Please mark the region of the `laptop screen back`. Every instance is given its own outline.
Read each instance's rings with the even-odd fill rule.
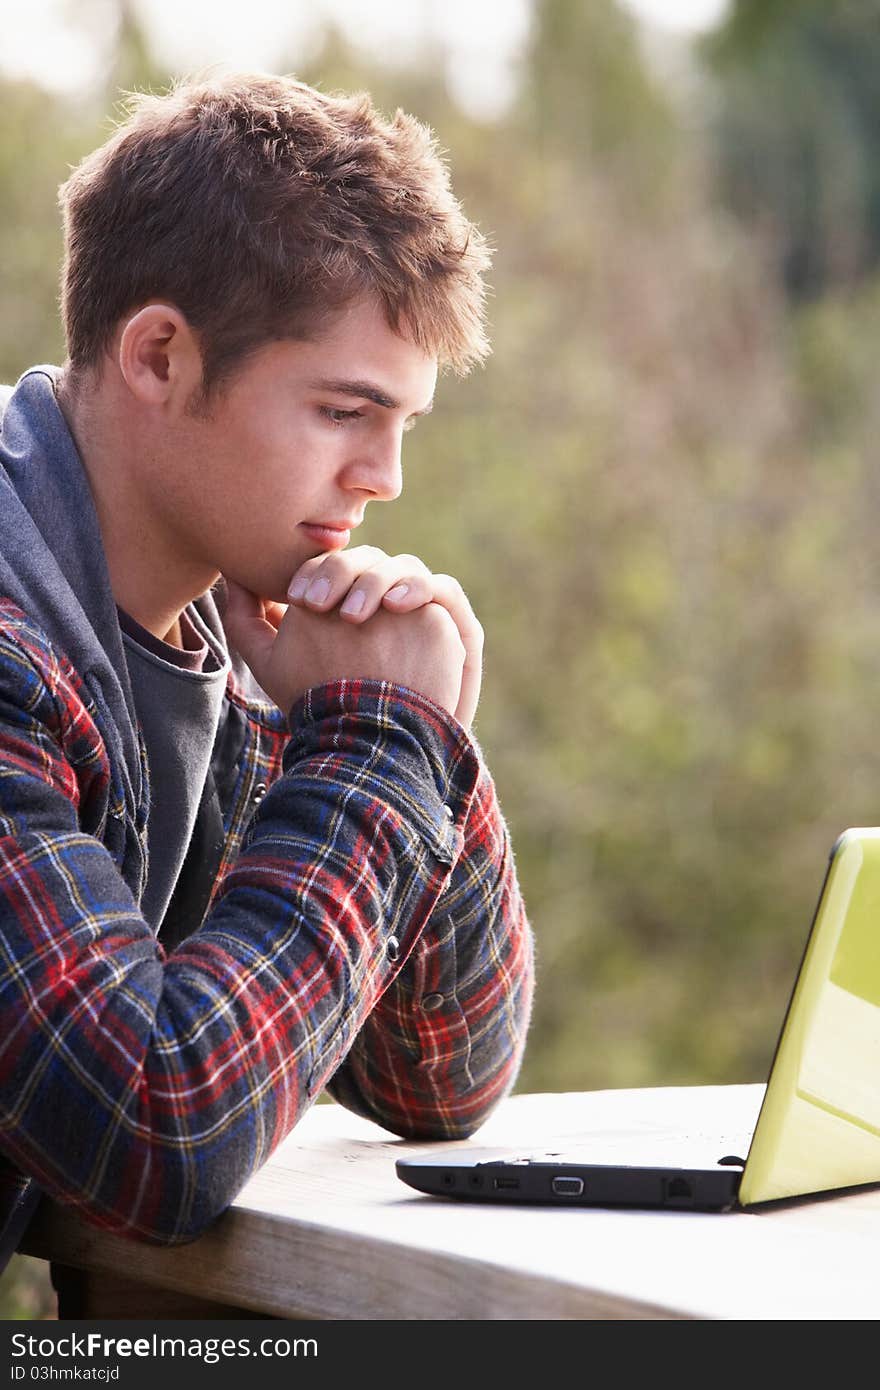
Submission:
[[[770,1078],[738,1195],[742,1205],[880,1181],[880,828],[858,828],[845,831],[835,844],[801,967],[777,1047]]]

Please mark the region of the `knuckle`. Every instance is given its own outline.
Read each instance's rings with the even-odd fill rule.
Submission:
[[[450,590],[455,598],[459,600],[466,598],[464,590],[460,582],[455,576],[444,574],[436,577],[442,581],[443,586]]]
[[[403,566],[416,574],[424,575],[430,573],[429,569],[421,559],[413,554],[403,553],[394,557],[398,565]]]
[[[300,576],[304,577],[314,574],[316,570],[320,568],[323,558],[322,556],[316,556],[308,559],[301,564],[296,571],[294,577]]]
[[[432,631],[443,631],[451,619],[443,607],[435,603],[428,603],[421,611],[424,624]]]
[[[332,581],[334,577],[334,569],[325,556],[317,559],[313,562],[309,562],[310,568],[304,566],[301,572],[303,577],[307,577],[311,580],[317,577],[327,578]]]
[[[361,574],[356,574],[351,587],[362,589],[369,597],[378,594],[384,594],[386,587],[384,578],[374,570],[365,570]]]
[[[435,603],[428,603],[419,611],[423,616],[423,621],[428,633],[433,639],[446,641],[455,640],[460,643],[460,637],[457,626],[451,616],[444,607]]]

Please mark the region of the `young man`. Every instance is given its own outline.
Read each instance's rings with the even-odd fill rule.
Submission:
[[[482,632],[459,585],[416,560],[348,544],[369,503],[399,495],[401,436],[430,407],[439,364],[462,371],[486,353],[482,324],[485,243],[455,201],[429,132],[407,115],[385,122],[366,98],[330,98],[288,79],[242,75],[139,99],[109,141],[81,164],[61,190],[67,240],[62,296],[69,357],[63,369],[35,368],[4,394],[0,471],[0,1208],[8,1256],[42,1190],[116,1232],[160,1243],[193,1239],[219,1214],[321,1091],[402,1136],[444,1139],[470,1134],[512,1085],[523,1053],[532,989],[532,943],[492,782],[469,730],[479,696]]]

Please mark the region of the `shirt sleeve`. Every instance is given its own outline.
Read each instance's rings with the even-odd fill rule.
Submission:
[[[509,834],[500,810],[493,781],[480,757],[478,782],[456,828],[462,846],[449,880],[407,962],[374,1008],[329,1089],[338,1101],[406,1137],[447,1140],[469,1136],[514,1084],[521,1064],[530,1019],[534,982],[533,940],[519,888]]]
[[[203,926],[166,958],[94,824],[106,808],[106,759],[76,674],[55,656],[46,670],[4,638],[0,648],[0,1141],[4,1154],[55,1198],[79,1207],[88,1219],[122,1233],[162,1243],[194,1238],[222,1211],[322,1089],[413,954],[461,857],[461,838],[481,779],[480,756],[447,716],[419,696],[379,682],[341,682],[307,694],[278,779],[263,799]]]

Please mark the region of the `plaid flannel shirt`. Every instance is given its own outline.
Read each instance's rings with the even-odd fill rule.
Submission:
[[[404,1136],[446,1140],[470,1134],[514,1083],[524,1047],[532,990],[532,947],[506,829],[479,749],[437,705],[384,681],[343,681],[309,690],[286,720],[275,707],[249,698],[232,675],[227,694],[246,714],[247,736],[234,795],[224,810],[225,852],[208,911],[200,928],[167,956],[137,908],[145,871],[147,784],[139,800],[107,751],[101,709],[77,672],[15,604],[0,600],[0,1147],[0,1230],[27,1189],[23,1174],[98,1225],[141,1239],[169,1243],[194,1238],[225,1208],[324,1087],[347,1106]]]

